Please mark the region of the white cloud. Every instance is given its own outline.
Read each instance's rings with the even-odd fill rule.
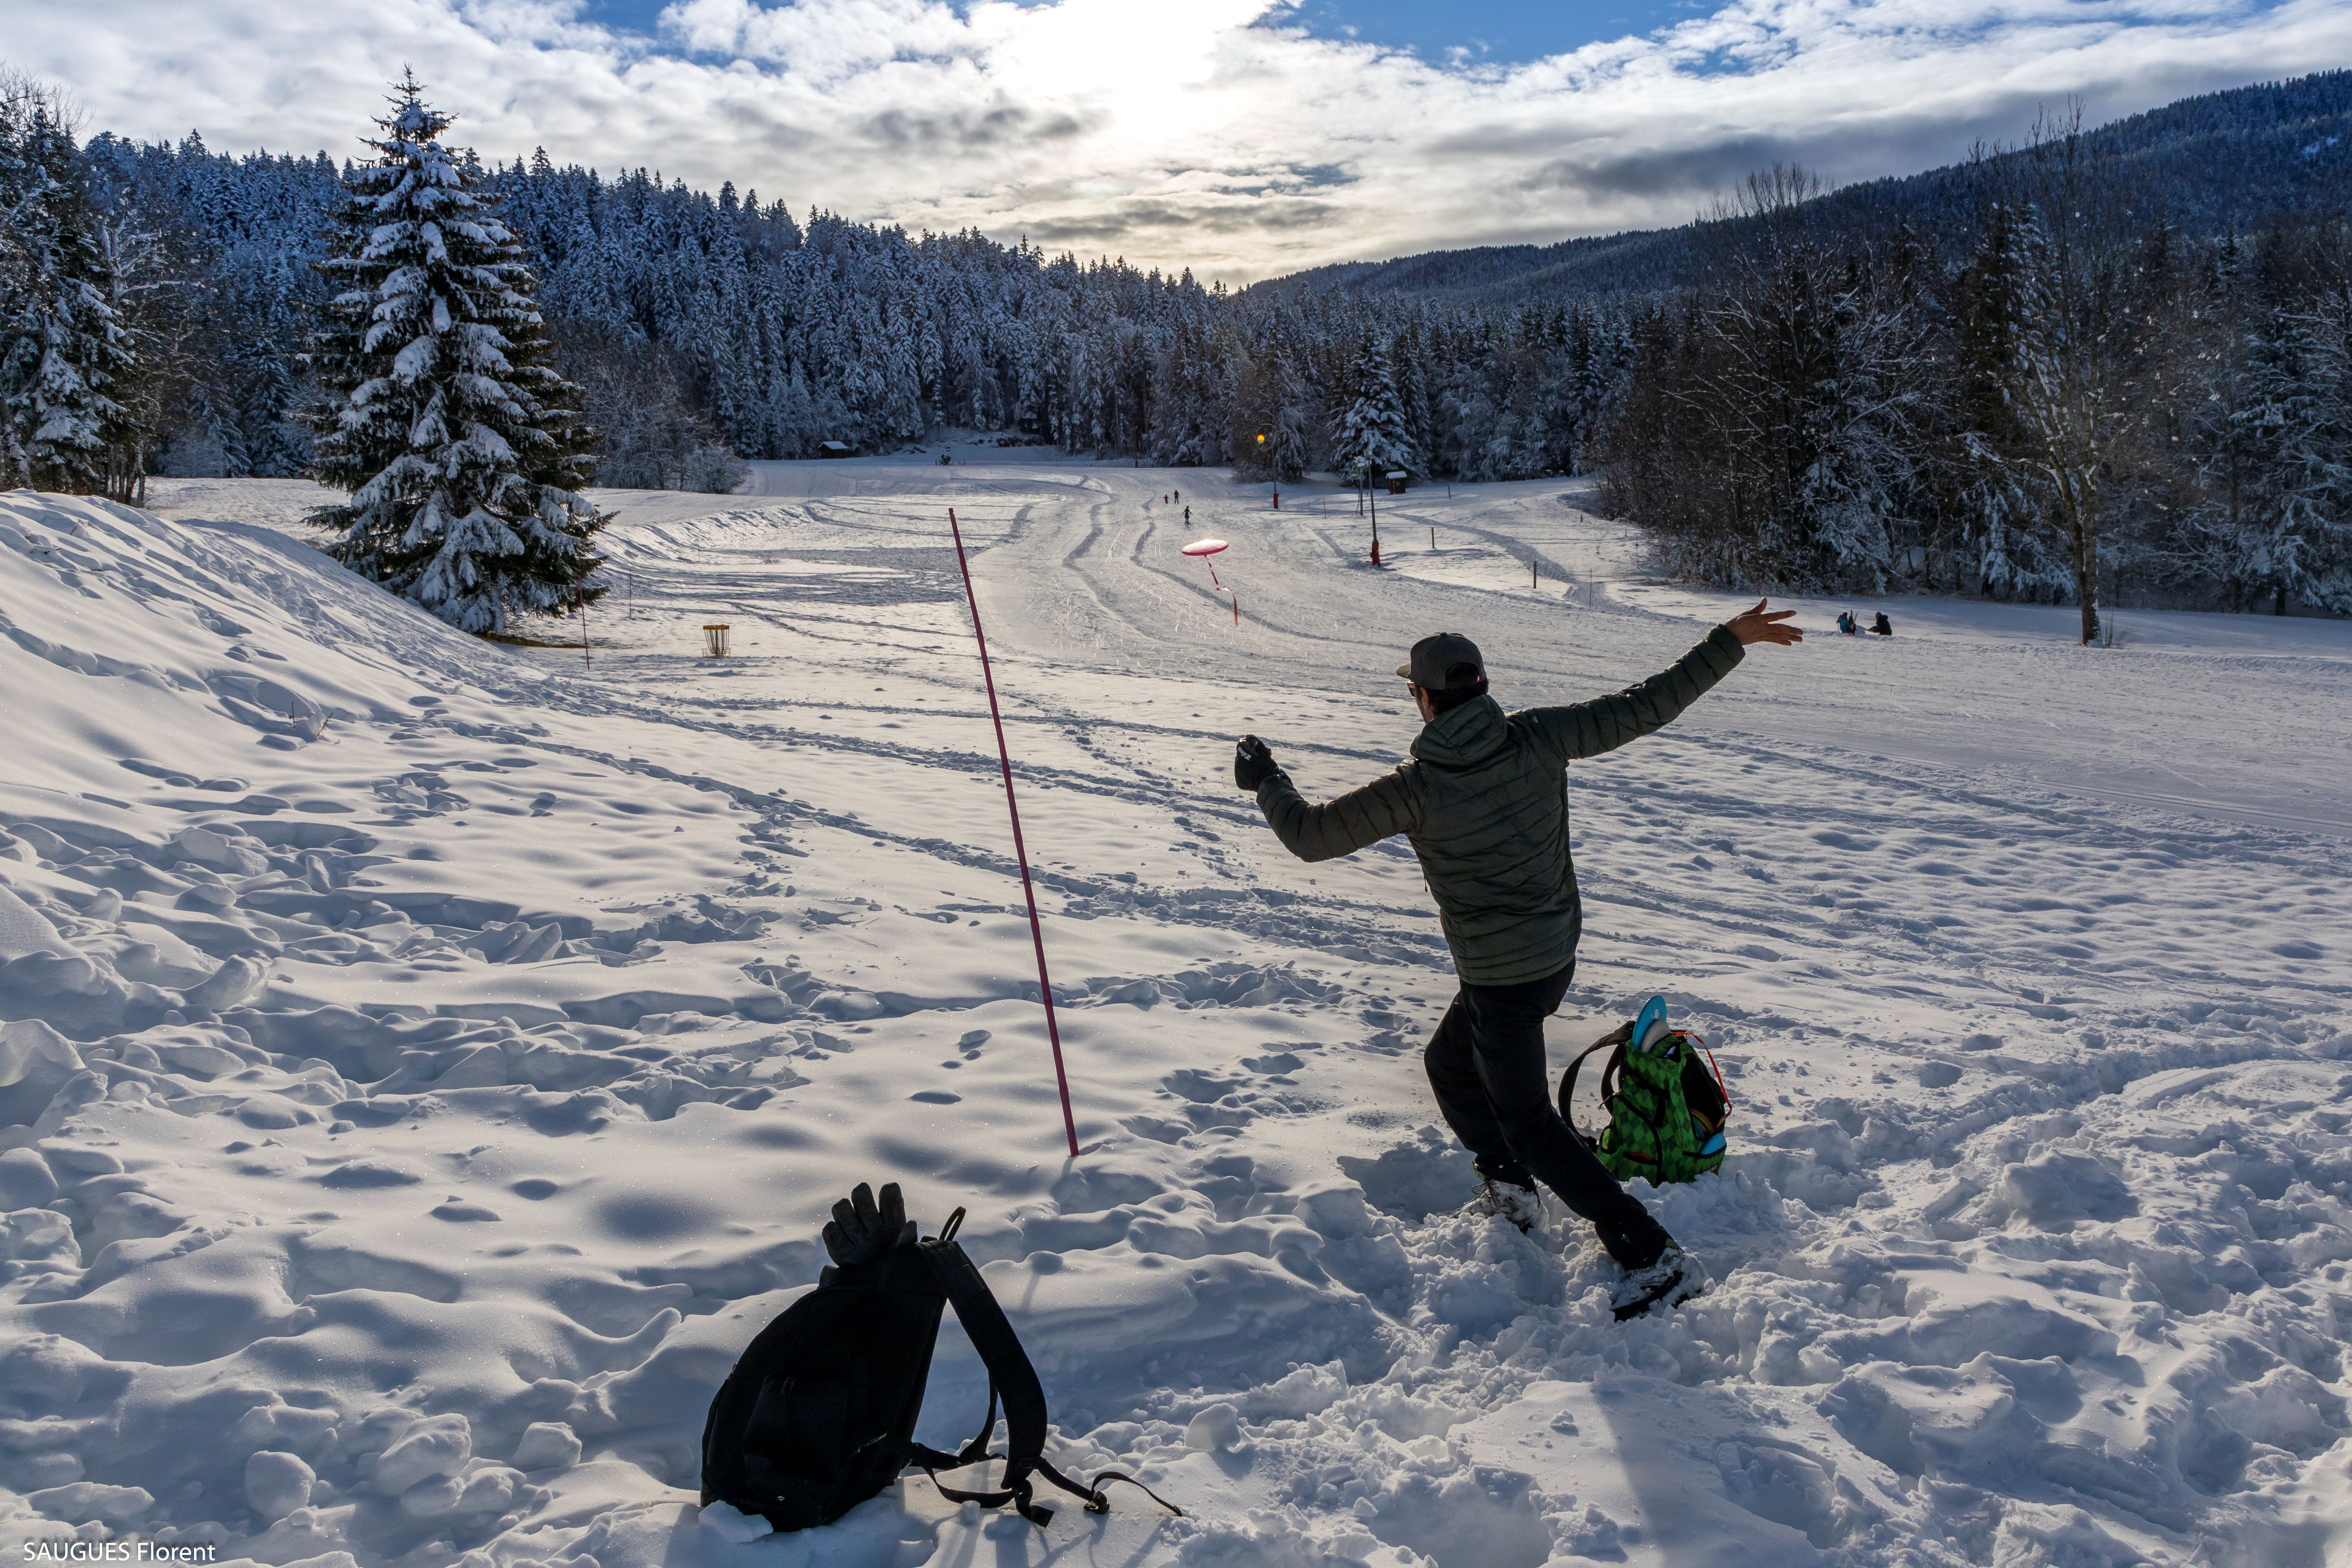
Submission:
[[[2097,119],[2218,87],[2352,64],[2352,8],[2334,0],[2261,5],[2165,0],[1739,0],[1667,32],[1516,66],[1433,61],[1288,29],[1269,0],[1069,0],[1040,6],[908,0],[677,0],[664,16],[664,48],[584,22],[569,0],[381,0],[362,8],[299,0],[14,0],[8,60],[68,85],[99,126],[145,138],[201,130],[213,148],[351,151],[387,79],[411,64],[487,157],[545,147],[560,161],[635,167],[924,228],[972,227],[1243,280],[1318,263],[1467,244],[1528,242],[1677,222],[1750,165],[1794,155],[1838,181],[1912,170],[1958,156],[1974,138],[2017,136],[2040,105],[2080,95]]]

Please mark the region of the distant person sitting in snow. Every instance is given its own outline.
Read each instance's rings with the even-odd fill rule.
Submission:
[[[1851,611],[1842,611],[1836,618],[1836,624],[1839,631],[1844,635],[1859,635],[1860,629],[1856,618]]]
[[[1872,634],[1890,637],[1893,634],[1891,624],[1886,614],[1883,611],[1876,614],[1874,624],[1870,629]]]
[[[1666,671],[1624,691],[1574,705],[1505,712],[1490,694],[1481,652],[1468,637],[1450,632],[1421,639],[1400,668],[1424,723],[1406,763],[1376,782],[1318,806],[1305,802],[1257,736],[1238,742],[1234,772],[1238,787],[1253,792],[1282,844],[1308,862],[1346,856],[1401,832],[1408,836],[1436,901],[1461,987],[1426,1048],[1425,1064],[1442,1115],[1475,1157],[1483,1208],[1532,1226],[1538,1178],[1590,1222],[1624,1273],[1615,1303],[1622,1317],[1696,1293],[1698,1271],[1642,1204],[1620,1186],[1562,1118],[1548,1088],[1543,1025],[1570,986],[1582,916],[1570,854],[1565,778],[1569,763],[1613,750],[1669,722],[1738,664],[1749,644],[1795,645],[1803,634],[1763,602],[1717,628]]]

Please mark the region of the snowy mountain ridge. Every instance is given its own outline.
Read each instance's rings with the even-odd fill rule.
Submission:
[[[2146,195],[2147,212],[2191,238],[2256,230],[2298,215],[2325,214],[2341,205],[2352,185],[2352,160],[2335,153],[2352,121],[2352,71],[2337,70],[2200,95],[2109,122],[2089,132],[2094,146],[2113,152]],[[1322,292],[1427,299],[1464,306],[1502,307],[1651,293],[1691,285],[1755,238],[1759,226],[1750,219],[1701,219],[1675,228],[1573,238],[1553,244],[1441,249],[1377,261],[1341,263],[1269,279],[1243,291],[1247,300],[1294,300]],[[1900,227],[1933,248],[1949,252],[1962,247],[1979,204],[1968,163],[1843,185],[1813,204],[1807,232],[1832,245],[1888,241]]]

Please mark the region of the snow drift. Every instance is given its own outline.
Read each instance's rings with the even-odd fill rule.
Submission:
[[[1467,1160],[1431,1121],[1414,1049],[1449,989],[1409,862],[1282,865],[1214,779],[1217,692],[1152,658],[1108,683],[1118,648],[1044,609],[1011,617],[1035,661],[1010,679],[1087,1156],[1066,1163],[1001,817],[960,619],[921,544],[929,475],[864,466],[858,493],[614,531],[643,596],[596,660],[466,639],[268,530],[17,492],[0,499],[0,681],[10,718],[0,808],[0,1531],[16,1542],[153,1538],[266,1563],[919,1563],[1076,1549],[1112,1562],[1531,1568],[1548,1563],[2324,1563],[2352,1528],[2343,1315],[2352,1309],[2352,1079],[2339,959],[2347,858],[2334,842],[2112,815],[1708,731],[1668,739],[1675,767],[1578,785],[1592,931],[1558,1047],[1587,1040],[1653,986],[1718,1048],[1738,1101],[1725,1173],[1647,1197],[1720,1282],[1685,1311],[1619,1328],[1605,1310],[1612,1269],[1571,1215],[1531,1236],[1461,1215]],[[781,1541],[693,1500],[702,1412],[739,1347],[817,1272],[823,1210],[854,1181],[899,1179],[928,1225],[971,1203],[964,1239],[1034,1352],[1055,1405],[1056,1464],[1132,1468],[1190,1515],[1063,1516],[1048,1536],[959,1513],[916,1479],[824,1532]],[[1164,478],[994,473],[970,507],[983,536],[1034,561]],[[1267,608],[1357,593],[1305,522],[1251,564]],[[1065,569],[1096,614],[1143,621],[1132,557],[1072,546]],[[924,1435],[959,1439],[982,1400],[976,1363],[949,1332]],[[719,605],[752,658],[699,662],[686,632]],[[1631,660],[1690,628],[1612,608]],[[1306,756],[1335,788],[1395,740]],[[1204,512],[1239,498],[1186,476]]]

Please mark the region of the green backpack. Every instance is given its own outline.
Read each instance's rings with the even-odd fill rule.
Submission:
[[[1727,1093],[1701,1037],[1682,1030],[1653,1030],[1645,1049],[1612,1034],[1582,1052],[1567,1067],[1559,1089],[1559,1110],[1572,1131],[1577,1131],[1570,1106],[1578,1071],[1586,1057],[1612,1045],[1615,1047],[1602,1072],[1600,1094],[1610,1122],[1596,1140],[1578,1131],[1606,1169],[1621,1182],[1642,1176],[1654,1184],[1687,1181],[1719,1169],[1727,1149]]]

